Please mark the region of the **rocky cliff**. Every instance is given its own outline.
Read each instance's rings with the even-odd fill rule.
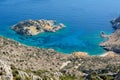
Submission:
[[[56,31],[61,29],[66,26],[63,26],[65,25],[61,23],[59,24],[55,24],[57,23],[53,20],[28,20],[20,22],[19,23],[12,26],[11,29],[18,33],[19,34],[27,36],[41,34],[39,33],[46,32],[56,32]]]
[[[112,23],[112,27],[113,27],[115,31],[113,33],[109,35],[103,33],[100,35],[104,38],[106,38],[105,42],[103,42],[99,45],[102,47],[106,50],[109,51],[113,51],[117,53],[120,53],[120,17],[119,17],[115,19],[114,19],[110,22]]]

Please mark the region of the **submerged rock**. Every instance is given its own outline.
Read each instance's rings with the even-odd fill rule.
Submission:
[[[65,28],[64,24],[61,23],[57,24],[56,23],[54,20],[28,20],[20,22],[19,23],[12,26],[11,29],[15,31],[16,33],[27,36],[41,34],[39,33],[46,32],[55,32],[63,28],[64,26]]]
[[[115,30],[112,34],[109,35],[103,34],[100,35],[104,38],[106,38],[108,39],[104,42],[100,43],[100,46],[106,50],[109,51],[113,51],[117,53],[120,53],[120,17],[119,17],[115,19],[114,19],[111,21],[112,25]]]

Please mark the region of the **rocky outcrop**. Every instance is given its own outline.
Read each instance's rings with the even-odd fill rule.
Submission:
[[[107,36],[107,40],[106,41],[101,43],[100,46],[104,48],[105,50],[109,51],[113,51],[117,53],[120,53],[120,30],[117,30],[113,33],[108,37]]]
[[[78,57],[88,57],[88,53],[84,52],[73,52],[73,56]]]
[[[106,38],[106,40],[104,42],[100,43],[100,46],[106,50],[109,51],[113,51],[117,53],[120,53],[120,17],[119,17],[115,19],[114,19],[111,21],[112,25],[115,30],[112,34],[108,35],[106,35],[106,34],[102,32],[101,35],[102,38]]]
[[[41,34],[39,33],[46,32],[55,32],[63,28],[64,26],[65,28],[64,24],[61,23],[57,24],[56,23],[54,20],[28,20],[20,22],[19,23],[12,26],[11,29],[13,30],[19,34],[27,36]]]
[[[0,59],[0,80],[13,80],[13,77],[11,67],[4,62],[6,61],[1,61]]]

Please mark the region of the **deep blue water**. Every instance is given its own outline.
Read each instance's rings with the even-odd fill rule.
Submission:
[[[100,38],[100,31],[104,31],[108,33],[111,33],[112,31],[111,25],[109,22],[112,18],[117,17],[120,13],[120,8],[119,10],[120,4],[120,0],[0,0],[0,35],[6,37],[16,40],[22,43],[27,45],[40,47],[45,48],[52,48],[60,52],[67,53],[71,53],[74,51],[82,51],[87,52],[91,55],[97,55],[101,54],[105,52],[102,48],[99,47],[99,44],[103,39]],[[17,34],[13,31],[8,28],[20,21],[26,20],[28,19],[50,19],[55,20],[59,23],[60,22],[65,24],[66,26],[67,27],[55,33],[43,33],[39,35],[31,37],[27,37],[21,36]]]

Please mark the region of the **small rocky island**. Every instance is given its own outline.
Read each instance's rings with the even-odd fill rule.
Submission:
[[[106,41],[101,43],[100,46],[104,48],[105,50],[109,51],[113,51],[117,53],[120,53],[120,17],[116,18],[111,21],[113,29],[114,29],[114,32],[110,35],[108,35],[102,32],[101,35],[101,37],[106,38]]]
[[[64,26],[65,28],[65,25],[61,23],[57,24],[56,25],[56,21],[52,20],[45,20],[41,19],[43,20],[26,20],[18,23],[12,26],[11,29],[15,31],[16,33],[26,36],[31,36],[39,34],[43,32],[55,32],[63,28]]]

